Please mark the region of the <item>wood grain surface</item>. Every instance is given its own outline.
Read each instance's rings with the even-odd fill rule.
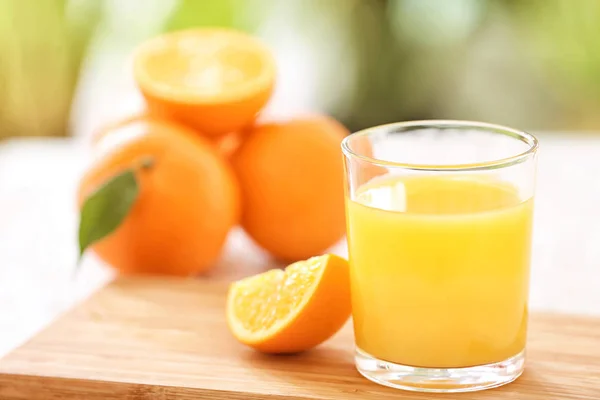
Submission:
[[[185,399],[287,399],[381,399],[537,400],[541,399],[592,400],[600,399],[600,319],[560,315],[532,315],[526,372],[516,382],[501,388],[467,394],[430,395],[400,391],[376,385],[361,377],[353,367],[353,340],[349,325],[330,341],[307,353],[293,356],[265,356],[236,343],[227,330],[224,315],[226,284],[196,280],[129,278],[115,281],[78,307],[65,315],[33,339],[0,361],[0,400],[111,399]]]

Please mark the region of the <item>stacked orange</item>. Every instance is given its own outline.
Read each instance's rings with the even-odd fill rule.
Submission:
[[[340,142],[349,132],[334,119],[324,116],[313,116],[275,123],[257,123],[256,119],[273,93],[276,72],[274,59],[268,49],[258,40],[244,33],[225,29],[193,29],[163,35],[143,43],[134,53],[133,73],[147,106],[144,113],[106,126],[94,139],[97,159],[80,183],[79,202],[81,209],[80,252],[90,248],[101,258],[121,273],[149,273],[187,275],[205,272],[214,264],[232,227],[239,223],[255,242],[280,260],[295,261],[322,254],[345,234],[343,172]],[[230,292],[228,320],[238,340],[264,351],[275,352],[299,351],[314,346],[333,334],[349,317],[348,267],[344,259],[327,255],[291,265],[286,271],[277,270],[234,284]],[[248,320],[248,308],[256,307],[259,302],[265,315],[278,315],[267,328]],[[270,304],[265,292],[290,301]],[[307,280],[290,285],[297,276]],[[300,298],[294,290],[304,292]],[[254,291],[263,295],[247,295]]]
[[[141,45],[134,54],[134,75],[141,91],[147,102],[150,114],[181,122],[207,136],[218,136],[243,129],[251,123],[270,98],[274,86],[275,76],[275,65],[272,55],[264,45],[256,39],[244,33],[223,29],[197,29],[177,32],[154,38]]]

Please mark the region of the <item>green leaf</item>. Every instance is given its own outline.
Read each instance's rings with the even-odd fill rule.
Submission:
[[[84,203],[81,212],[79,230],[79,257],[80,259],[87,248],[94,243],[109,235],[116,230],[128,214],[139,194],[139,186],[133,169],[128,169],[123,172],[111,178],[102,186],[88,197]]]

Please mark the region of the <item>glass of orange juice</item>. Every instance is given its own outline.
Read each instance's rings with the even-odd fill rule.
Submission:
[[[440,120],[399,123],[372,128],[349,135],[342,143],[346,172],[346,208],[357,369],[365,377],[380,384],[415,391],[446,392],[474,391],[499,386],[515,380],[523,371],[527,330],[533,202],[535,184],[537,139],[526,132],[486,123]]]

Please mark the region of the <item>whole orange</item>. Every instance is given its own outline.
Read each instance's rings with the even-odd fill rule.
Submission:
[[[242,224],[247,233],[261,246],[277,258],[285,260],[295,260],[307,258],[322,253],[344,236],[345,230],[343,168],[340,143],[348,132],[340,123],[328,117],[317,116],[280,123],[268,123],[256,126],[248,134],[241,146],[231,159],[240,184],[243,199]]]
[[[168,122],[146,118],[135,118],[112,126],[112,131],[105,131],[96,145],[98,155],[97,160],[81,180],[78,195],[79,205],[83,203],[86,197],[112,177],[127,168],[134,167],[144,160],[153,160],[150,168],[137,168],[136,177],[139,183],[139,194],[132,208],[120,226],[115,231],[92,246],[97,255],[123,273],[146,273],[184,275],[203,272],[208,269],[218,256],[230,229],[239,219],[239,189],[232,171],[211,143],[183,127]]]

